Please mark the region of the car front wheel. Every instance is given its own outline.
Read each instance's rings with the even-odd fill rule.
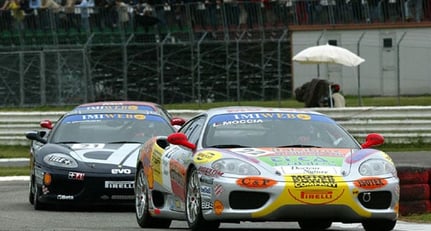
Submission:
[[[29,182],[29,200],[30,204],[34,205],[34,198],[35,200],[34,191],[34,178],[32,175]]]
[[[171,224],[171,220],[165,219],[159,219],[151,217],[148,210],[149,208],[149,203],[148,196],[149,190],[148,185],[143,167],[138,170],[135,185],[135,213],[137,221],[140,227],[145,228],[169,228],[170,224]]]
[[[34,196],[33,201],[33,206],[35,210],[45,210],[47,208],[46,204],[40,201],[39,198],[41,195],[41,190],[33,180],[33,187],[34,193],[32,195]]]
[[[196,168],[191,168],[188,175],[186,193],[186,214],[187,220],[189,227],[192,231],[211,230],[218,229],[220,222],[218,221],[207,221],[203,218],[202,213],[202,208],[201,203],[202,203],[200,191],[200,186],[198,174]]]

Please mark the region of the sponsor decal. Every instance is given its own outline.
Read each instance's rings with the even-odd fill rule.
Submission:
[[[105,188],[110,189],[133,189],[134,187],[134,181],[105,181]]]
[[[74,196],[72,195],[57,195],[57,200],[74,200]]]
[[[311,116],[307,114],[293,113],[282,113],[268,112],[264,112],[262,113],[249,113],[235,114],[233,115],[235,119],[239,120],[244,119],[291,119],[310,120]]]
[[[49,193],[50,193],[49,189],[47,189],[49,188],[44,185],[42,185],[42,193],[45,195]]]
[[[237,120],[225,121],[217,123],[215,123],[212,125],[213,127],[224,126],[236,125],[247,124],[263,123],[263,120],[259,119],[244,119],[242,120]]]
[[[85,106],[81,106],[76,109],[83,110],[104,110],[108,109],[117,110],[139,110],[150,111],[154,111],[154,110],[151,106],[133,105],[112,104],[111,104],[104,104],[106,103],[99,105]]]
[[[170,169],[171,185],[172,191],[175,195],[179,195],[179,196],[183,201],[185,200],[185,196],[186,174],[186,170],[180,163],[176,161],[171,159],[170,162]]]
[[[276,181],[268,178],[258,177],[247,177],[243,178],[237,179],[236,183],[240,186],[242,187],[251,188],[266,188],[271,187],[277,183]]]
[[[80,180],[80,181],[84,180],[85,174],[86,173],[74,172],[69,172],[68,175],[68,179],[75,180]]]
[[[354,180],[354,185],[359,188],[368,189],[375,189],[383,187],[387,185],[388,183],[386,179],[374,177],[368,177],[366,178],[362,178],[355,181]]]
[[[142,114],[117,114],[111,113],[113,114],[85,114],[81,116],[82,120],[97,120],[116,119],[127,119],[144,120],[146,117],[146,115]]]
[[[322,187],[337,188],[338,186],[334,176],[328,175],[291,175],[292,179],[294,183],[294,187],[296,188],[315,187]]]
[[[344,157],[349,154],[350,154],[350,150],[344,149],[319,148],[272,148],[269,150],[273,151],[268,154],[268,156],[311,156],[330,157]]]
[[[233,125],[237,126],[243,124],[250,124],[263,123],[264,120],[312,120],[311,115],[298,113],[293,113],[271,112],[264,112],[260,113],[243,113],[224,115],[217,116],[212,118],[209,122],[213,127],[222,126],[229,126]]]
[[[132,170],[130,169],[126,169],[123,168],[119,169],[111,169],[111,173],[115,175],[120,174],[131,174],[132,172]]]
[[[339,199],[344,193],[344,189],[342,190],[289,190],[289,194],[296,200],[302,203],[308,204],[312,204],[316,205],[321,204],[326,204],[331,203]]]
[[[218,184],[214,186],[214,192],[216,196],[217,196],[221,195],[224,190],[223,186],[219,184]]]
[[[209,201],[205,200],[202,200],[202,210],[209,210],[213,208],[213,203]]]
[[[194,162],[197,163],[206,163],[214,161],[221,158],[222,156],[223,155],[219,152],[215,151],[204,151],[197,153],[194,157]]]
[[[200,177],[200,182],[211,185],[213,184],[214,180],[212,177],[205,176],[201,176],[203,177]]]
[[[154,145],[151,157],[151,161],[152,173],[154,177],[154,181],[158,182],[158,183],[162,184],[163,180],[162,179],[162,159],[163,149],[156,145]]]
[[[224,173],[218,170],[211,168],[200,166],[198,169],[198,171],[202,174],[207,176],[214,177],[222,176]]]
[[[242,155],[244,155],[258,156],[272,153],[274,152],[271,152],[262,148],[261,149],[253,148],[236,148],[234,151],[234,153],[240,153],[243,158],[244,156]],[[253,158],[248,158],[248,160],[252,161],[257,163],[258,161]]]
[[[344,158],[337,157],[317,156],[263,156],[258,159],[272,166],[342,166],[342,163]]]
[[[202,197],[211,198],[212,194],[212,188],[208,186],[201,186],[201,193]]]
[[[284,175],[291,174],[313,174],[311,175],[318,174],[322,174],[326,175],[331,174],[340,174],[340,168],[338,167],[324,166],[276,166],[275,168],[279,171]]]

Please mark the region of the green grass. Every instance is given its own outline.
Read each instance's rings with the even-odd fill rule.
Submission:
[[[15,146],[9,145],[0,145],[0,158],[28,158],[29,156],[29,146],[23,146],[19,145]]]
[[[0,167],[0,177],[3,176],[26,176],[30,175],[30,167],[28,166],[25,166],[21,167]]]

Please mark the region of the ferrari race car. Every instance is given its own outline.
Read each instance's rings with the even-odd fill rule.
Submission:
[[[49,121],[42,121],[40,125],[49,131],[30,131],[25,136],[32,141],[30,151],[31,155],[30,162],[31,172],[30,177],[29,200],[36,210],[45,209],[48,205],[66,203],[77,205],[84,204],[128,204],[133,206],[134,198],[134,181],[136,162],[140,147],[149,139],[154,136],[166,136],[176,131],[166,117],[153,110],[145,109],[135,103],[121,108],[117,102],[115,107],[98,107],[94,105],[90,107],[78,107],[64,115],[54,124]]]
[[[276,221],[297,222],[302,229],[324,230],[330,227],[333,222],[354,223],[361,223],[365,230],[391,230],[395,227],[398,216],[399,198],[399,181],[394,163],[387,154],[371,147],[381,145],[385,139],[377,133],[369,134],[362,145],[341,126],[324,114],[307,110],[255,107],[227,107],[210,109],[188,120],[179,131],[168,136],[154,137],[145,143],[140,152],[136,170],[135,185],[136,203],[135,201],[137,223],[143,228],[155,227],[162,228],[169,227],[172,220],[185,220],[191,230],[217,229],[222,222],[261,221]]]

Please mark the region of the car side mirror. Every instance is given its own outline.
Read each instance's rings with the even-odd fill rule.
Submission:
[[[47,120],[43,120],[40,122],[40,126],[43,128],[52,129],[53,127],[53,123],[49,120],[45,119]]]
[[[368,134],[365,140],[365,143],[361,144],[362,148],[368,148],[370,147],[382,145],[384,142],[384,138],[381,134],[375,133],[370,133],[372,134]]]
[[[196,145],[188,141],[187,136],[183,133],[179,133],[179,132],[177,133],[173,133],[167,137],[167,141],[172,144],[185,146],[185,147],[189,148],[193,150],[196,149]]]
[[[42,137],[39,133],[40,132],[34,131],[30,131],[25,134],[26,138],[30,140],[34,140],[44,144],[48,143],[47,142],[47,140]]]
[[[186,121],[185,119],[177,117],[173,117],[175,118],[172,118],[170,122],[171,122],[171,125],[176,126],[182,126]]]

